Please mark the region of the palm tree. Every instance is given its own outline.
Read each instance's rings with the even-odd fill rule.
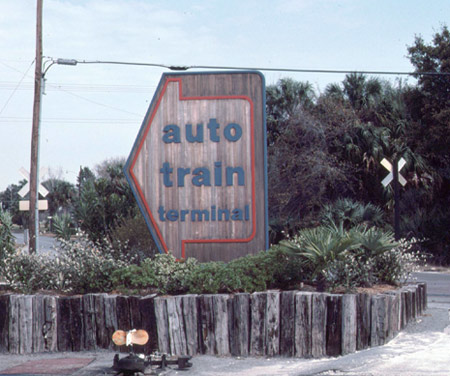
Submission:
[[[274,142],[293,115],[302,107],[310,107],[314,104],[315,96],[312,86],[309,82],[299,82],[289,78],[285,78],[278,81],[276,85],[267,86],[266,93],[267,99],[266,104],[268,139],[269,146]]]
[[[381,93],[381,82],[376,78],[368,78],[364,75],[359,73],[352,73],[347,75],[343,82],[344,91],[343,91],[346,97],[349,101],[354,109],[358,111],[365,109],[368,109],[374,106]]]

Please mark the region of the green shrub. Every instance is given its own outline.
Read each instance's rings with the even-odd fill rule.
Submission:
[[[175,257],[169,254],[158,254],[152,259],[145,259],[139,266],[133,265],[124,267],[114,272],[112,276],[114,282],[119,288],[126,289],[142,289],[157,288],[160,293],[165,294],[178,294],[185,293],[188,289],[186,279],[188,274],[193,271],[197,263],[195,259],[190,258],[186,260],[177,261]]]
[[[158,254],[158,250],[145,222],[143,217],[140,213],[132,217],[121,218],[110,232],[109,237],[114,245],[119,245],[124,253],[133,256],[137,256],[140,261],[142,261],[146,258],[153,257]]]
[[[206,263],[198,264],[190,274],[186,278],[186,283],[189,293],[198,294],[215,294],[223,291],[224,289],[223,282],[226,271],[225,270],[225,262],[210,262]]]
[[[226,293],[262,291],[271,288],[289,288],[301,281],[303,278],[303,271],[297,258],[291,257],[278,246],[274,246],[269,251],[263,251],[253,255],[248,255],[234,260],[228,263],[220,262],[213,262],[198,264],[194,270],[188,277],[188,285],[190,293]]]

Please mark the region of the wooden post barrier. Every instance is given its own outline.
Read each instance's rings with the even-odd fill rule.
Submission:
[[[9,323],[11,315],[10,312],[10,297],[9,293],[4,295],[0,295],[0,353],[7,352],[9,351],[9,333],[10,335],[9,327]]]
[[[312,297],[312,324],[311,331],[312,335],[311,348],[311,354],[313,358],[317,358],[322,357],[326,355],[326,344],[327,322],[327,301],[326,299],[328,294],[315,293]]]
[[[287,356],[291,357],[295,355],[295,318],[296,314],[295,307],[295,291],[285,291],[281,293],[280,308],[280,355]]]
[[[292,356],[304,358],[344,355],[373,346],[383,345],[426,309],[426,284],[422,283],[376,295],[360,294],[342,295],[293,291],[269,291],[265,292],[210,295],[193,295],[158,297],[154,294],[142,297],[99,294],[89,294],[82,296],[58,297],[53,296],[8,294],[0,295],[0,351],[16,354],[51,351],[79,351],[101,349],[119,349],[112,344],[111,335],[116,330],[145,329],[149,334],[149,343],[134,350],[148,354],[156,350],[173,355],[189,355],[204,354],[224,356]]]
[[[155,312],[155,300],[156,294],[152,294],[139,298],[139,311],[141,314],[141,328],[147,331],[149,335],[149,340],[143,349],[144,353],[150,354],[158,349],[158,341],[157,326]],[[186,321],[189,321],[189,317],[185,314]]]
[[[231,316],[229,321],[230,325],[229,329],[230,337],[230,351],[233,356],[249,356],[250,330],[250,294],[246,293],[240,293],[235,295],[230,301],[231,303],[231,309],[229,309]]]
[[[388,303],[388,299],[386,295],[373,295],[371,298],[371,323],[370,346],[378,346],[383,345],[387,342],[388,336],[388,327],[389,329],[388,314],[389,310]]]
[[[187,355],[187,345],[186,341],[185,330],[182,307],[182,300],[181,296],[174,296],[166,298],[167,310],[168,326],[170,341],[170,353],[178,355]]]
[[[353,353],[356,351],[357,345],[357,295],[353,294],[346,294],[342,296],[342,331],[341,354],[343,355]]]
[[[279,355],[280,345],[280,295],[281,295],[279,291],[267,291],[267,300],[265,320],[266,337],[265,344],[266,344],[265,355],[270,356],[275,356]]]
[[[368,348],[370,344],[371,328],[371,299],[369,294],[364,293],[362,294],[358,294],[356,299],[357,303],[357,327],[356,346],[356,350],[359,351]]]
[[[329,294],[326,298],[327,311],[326,318],[326,354],[329,356],[339,356],[342,352],[342,295]]]
[[[255,356],[262,356],[265,354],[266,342],[266,314],[267,298],[267,294],[262,292],[256,292],[251,294],[250,301],[250,314],[251,318],[250,325],[250,355]]]
[[[310,358],[312,355],[312,293],[306,292],[297,292],[295,295],[295,309],[296,313],[295,318],[295,356],[302,358]]]

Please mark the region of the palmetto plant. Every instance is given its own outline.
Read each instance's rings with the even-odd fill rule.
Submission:
[[[311,271],[311,278],[317,282],[319,289],[324,289],[325,277],[327,266],[339,259],[344,252],[354,250],[360,246],[359,242],[340,226],[324,226],[314,228],[301,230],[298,235],[289,241],[281,241],[281,246],[288,252],[302,258],[305,264]]]
[[[376,257],[384,253],[393,249],[399,245],[394,239],[394,234],[390,231],[385,231],[374,227],[370,228],[367,228],[363,226],[358,226],[351,230],[350,231],[351,235],[350,236],[360,243],[361,247],[358,253],[360,255],[364,254],[368,257]]]
[[[347,198],[337,200],[331,204],[325,205],[321,213],[321,221],[324,225],[333,226],[336,224],[342,224],[346,229],[357,225],[364,225],[368,227],[376,226],[383,227],[385,223],[383,210],[377,206],[370,203],[366,204]]]

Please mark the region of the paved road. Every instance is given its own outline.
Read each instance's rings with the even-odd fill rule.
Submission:
[[[55,247],[57,243],[56,239],[54,237],[46,235],[40,235],[39,238],[38,254],[42,254],[47,253],[53,254],[55,250]],[[24,237],[24,233],[25,232],[22,231],[18,232],[14,232],[13,234],[16,240],[16,244],[22,247],[22,249],[27,250],[28,250],[28,246],[25,243]]]
[[[170,371],[167,375],[218,376],[321,376],[329,375],[338,376],[450,376],[450,323],[449,319],[450,301],[450,273],[416,273],[417,280],[427,282],[428,290],[428,308],[424,316],[418,318],[416,322],[410,323],[406,329],[386,345],[335,358],[325,358],[312,360],[283,358],[223,358],[208,356],[197,356],[192,359],[193,368],[187,371]],[[71,375],[76,376],[93,376],[104,375],[111,372],[110,368],[112,364],[114,353],[106,351],[100,352],[37,354],[24,356],[0,354],[0,373],[10,367],[32,361],[57,362],[64,358],[69,361],[81,358],[88,358],[94,360]],[[38,375],[31,372],[25,375]]]

